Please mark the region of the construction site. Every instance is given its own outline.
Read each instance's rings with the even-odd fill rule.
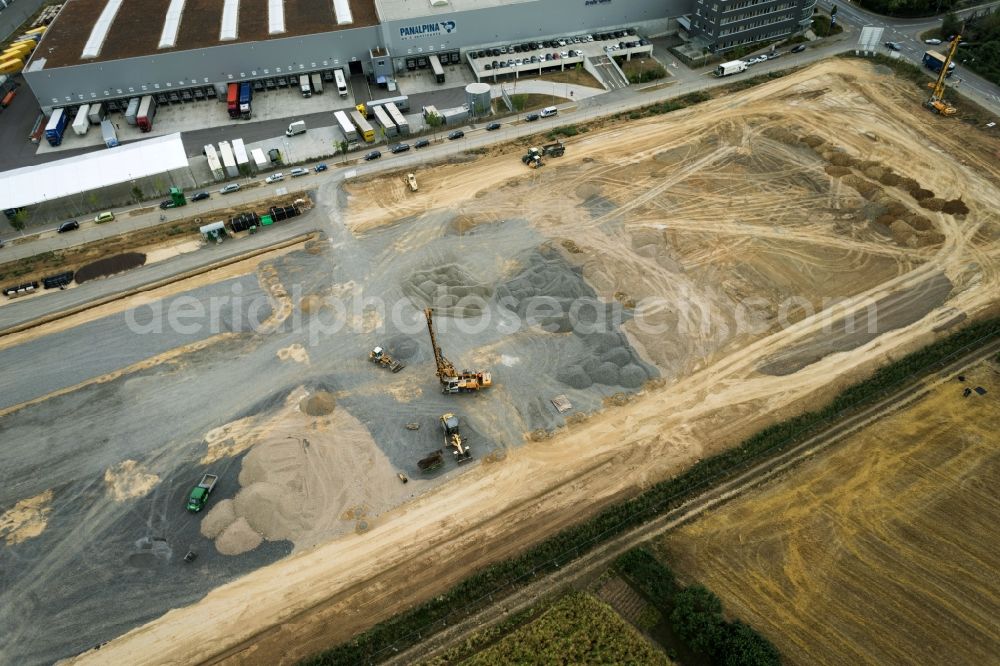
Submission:
[[[882,65],[834,58],[763,84],[667,114],[607,117],[558,142],[546,137],[464,153],[425,168],[321,183],[295,224],[310,235],[276,251],[0,338],[0,365],[22,370],[4,374],[0,426],[6,446],[0,486],[0,662],[32,664],[72,658],[75,663],[293,663],[445,590],[470,574],[783,418],[814,407],[885,362],[997,309],[1000,286],[1000,140],[952,117],[928,112],[923,93]],[[201,303],[202,314],[227,298],[217,323],[191,316],[193,327],[153,326],[159,314]]]

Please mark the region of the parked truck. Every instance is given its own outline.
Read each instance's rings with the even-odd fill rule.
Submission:
[[[322,94],[323,90],[322,75],[319,73],[313,73],[311,76],[311,82],[312,92],[315,94]]]
[[[128,125],[137,125],[137,115],[140,102],[140,97],[135,97],[130,99],[125,112],[125,119]]]
[[[350,142],[359,140],[356,128],[344,111],[340,110],[334,113],[338,126],[344,135],[346,141]]]
[[[72,126],[74,133],[80,136],[86,135],[90,127],[90,123],[88,118],[89,108],[89,104],[84,104],[78,108],[76,115],[73,121]]]
[[[720,64],[716,69],[714,74],[718,77],[722,77],[742,72],[746,70],[748,66],[747,62],[740,60],[736,60]]]
[[[56,146],[60,145],[68,122],[68,115],[63,108],[56,108],[53,112],[45,128],[45,137],[51,146]]]
[[[305,74],[299,75],[299,85],[300,91],[303,97],[307,98],[311,97],[312,93],[311,91],[309,75]]]
[[[285,133],[289,137],[295,136],[301,134],[306,133],[307,129],[305,122],[300,120],[290,123]]]
[[[235,83],[229,83],[227,87],[227,109],[230,118],[235,119],[240,117],[239,100],[239,84]]]
[[[100,124],[102,134],[102,138],[106,147],[110,148],[118,146],[119,142],[115,128],[112,122],[107,119],[103,119]]]
[[[156,101],[152,95],[146,95],[141,98],[136,117],[136,124],[142,132],[147,132],[151,131],[156,111]]]
[[[187,510],[196,513],[202,510],[207,503],[210,495],[214,489],[218,481],[218,476],[213,474],[204,474],[200,482],[190,492],[187,504]]]
[[[240,117],[243,119],[251,119],[252,115],[252,87],[250,82],[243,82],[240,84],[239,103]]]
[[[88,119],[92,125],[100,125],[104,119],[106,114],[105,105],[102,103],[92,103],[88,113]]]

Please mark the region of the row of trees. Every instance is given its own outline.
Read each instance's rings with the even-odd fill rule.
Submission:
[[[645,548],[638,548],[630,551],[616,561],[614,568],[640,590],[668,621],[673,632],[694,655],[697,660],[721,666],[778,666],[781,657],[773,644],[749,626],[739,621],[726,621],[722,604],[716,595],[701,585],[681,587],[670,570]]]
[[[874,12],[888,16],[903,17],[920,17],[933,16],[952,9],[958,4],[958,0],[858,0],[861,6]]]
[[[703,460],[677,477],[663,481],[636,497],[606,509],[593,518],[553,536],[516,557],[487,566],[438,597],[390,619],[357,636],[352,640],[316,656],[305,663],[320,665],[343,664],[353,666],[377,662],[424,639],[470,613],[533,581],[536,576],[555,570],[604,542],[677,506],[686,499],[742,471],[763,458],[786,449],[842,418],[847,413],[878,401],[919,374],[925,373],[1000,336],[1000,317],[970,325],[949,337],[893,362],[877,371],[868,379],[845,390],[823,409],[803,414],[763,430],[737,447]]]
[[[1000,85],[1000,13],[991,13],[976,17],[971,17],[964,23],[953,14],[946,15],[942,23],[941,32],[943,39],[955,34],[962,34],[963,38],[956,57],[959,63],[963,64],[995,84]]]

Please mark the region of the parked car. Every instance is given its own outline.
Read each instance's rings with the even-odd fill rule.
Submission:
[[[323,172],[328,170],[328,166],[324,163],[320,163],[314,167],[314,171],[317,173]]]
[[[394,154],[402,153],[410,150],[410,145],[405,143],[401,143],[390,146],[390,152]]]
[[[805,44],[799,44],[790,49],[790,53],[800,53],[806,50],[806,48],[807,48]]]
[[[530,113],[525,116],[525,121],[528,122],[532,122],[537,120],[540,118],[539,114],[535,113]]]
[[[307,175],[310,171],[308,169],[300,167],[296,167],[298,168],[293,168],[290,172],[291,177],[299,177]]]
[[[942,39],[932,38],[931,39],[927,39],[926,38],[925,43],[929,45],[939,45],[942,43]]]
[[[95,223],[103,223],[112,221],[116,218],[113,213],[109,211],[105,211],[98,214],[95,218]],[[74,229],[78,228],[77,222],[73,221],[74,226],[72,228]]]
[[[233,183],[225,186],[219,190],[220,194],[227,194],[238,191],[240,189],[240,185],[237,183]]]
[[[74,220],[70,220],[63,223],[58,227],[57,232],[60,233],[64,233],[70,231],[79,229],[79,225],[78,221]]]
[[[501,128],[501,123],[497,122],[492,122],[486,126],[486,130],[489,131],[493,131]]]
[[[167,209],[174,208],[176,205],[172,199],[168,199],[160,202],[159,207],[162,211]]]
[[[377,150],[373,150],[368,153],[364,156],[364,161],[371,161],[377,159],[381,157],[381,152]]]
[[[448,134],[447,138],[450,140],[454,140],[462,138],[465,136],[464,131],[460,130],[455,130]]]
[[[194,202],[205,200],[210,198],[210,194],[207,192],[200,192],[195,194],[191,197],[191,201]]]
[[[269,176],[265,178],[265,183],[270,184],[284,180],[284,173],[279,172]]]
[[[414,145],[414,149],[418,149],[426,147],[430,145],[430,141],[426,139],[419,139]]]

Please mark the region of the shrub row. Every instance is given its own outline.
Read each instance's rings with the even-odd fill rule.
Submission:
[[[493,595],[502,596],[531,582],[536,575],[553,571],[610,539],[673,508],[689,497],[761,460],[765,456],[780,452],[842,417],[847,412],[877,401],[919,373],[930,371],[1000,336],[1000,317],[970,325],[949,337],[899,359],[878,370],[869,378],[843,391],[824,408],[815,412],[808,412],[762,430],[736,447],[701,461],[676,477],[661,482],[634,498],[607,508],[591,519],[563,531],[532,547],[520,555],[485,567],[443,594],[375,626],[345,643],[305,660],[306,664],[321,665],[373,663],[418,643],[424,638],[493,601]]]
[[[751,627],[738,621],[730,622],[723,617],[721,602],[715,594],[702,586],[695,585],[684,588],[679,587],[671,570],[647,550],[640,547],[627,552],[616,561],[612,567],[645,596],[669,622],[673,633],[700,659],[722,666],[778,666],[781,657],[773,644]]]

